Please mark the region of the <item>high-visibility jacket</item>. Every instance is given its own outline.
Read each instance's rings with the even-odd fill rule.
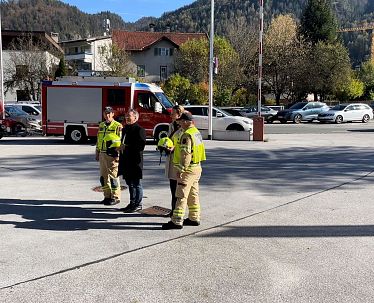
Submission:
[[[193,127],[189,128],[183,132],[182,136],[186,134],[187,134],[191,137],[192,141],[192,157],[191,164],[198,164],[201,162],[206,160],[205,148],[203,142],[202,137],[200,133],[197,128],[193,126]],[[175,148],[177,148],[178,152],[174,151],[174,156],[173,163],[177,165],[180,163],[181,156],[181,152],[184,148],[183,144],[179,142]]]
[[[109,141],[116,140],[118,139],[120,143],[121,138],[122,124],[114,120],[108,125],[107,126],[105,122],[101,122],[99,125],[99,132],[98,130],[96,149],[100,152],[106,152],[108,148],[110,145],[108,146]]]
[[[184,132],[185,131],[181,128],[179,128],[172,136],[171,140],[173,141],[174,148],[172,156],[173,157],[172,160],[173,163],[177,163],[180,161],[175,162],[175,156],[176,154],[180,155],[180,150],[181,152],[180,145],[180,140]]]

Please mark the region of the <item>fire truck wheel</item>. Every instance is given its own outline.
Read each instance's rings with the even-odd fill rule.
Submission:
[[[169,136],[168,135],[168,126],[158,126],[155,131],[154,134],[154,139],[157,143],[161,138]]]
[[[66,130],[65,141],[69,142],[70,143],[78,144],[86,142],[87,139],[84,128],[79,126],[68,126]]]

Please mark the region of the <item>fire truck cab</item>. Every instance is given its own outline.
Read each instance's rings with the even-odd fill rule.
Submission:
[[[73,143],[83,143],[89,138],[94,138],[97,134],[99,124],[103,119],[102,115],[103,109],[107,106],[111,106],[115,112],[115,119],[120,122],[124,121],[124,116],[128,109],[132,108],[138,111],[140,116],[138,123],[145,128],[148,137],[157,140],[167,133],[168,125],[171,121],[170,113],[174,104],[166,97],[161,88],[155,85],[146,83],[137,83],[132,79],[112,77],[63,77],[55,81],[42,81],[42,121],[43,133],[48,136],[51,135],[63,135],[66,141]]]

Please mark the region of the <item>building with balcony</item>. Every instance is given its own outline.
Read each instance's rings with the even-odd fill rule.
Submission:
[[[93,75],[102,71],[108,70],[107,68],[102,62],[99,51],[101,47],[110,47],[112,43],[112,39],[111,36],[103,36],[99,37],[95,37],[75,40],[63,41],[59,43],[63,49],[65,53],[65,60],[73,70],[72,72],[81,75]]]

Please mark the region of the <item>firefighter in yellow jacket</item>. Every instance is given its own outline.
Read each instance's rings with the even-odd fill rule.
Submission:
[[[104,121],[99,124],[99,129],[97,137],[96,152],[96,161],[99,161],[100,165],[100,182],[103,190],[104,198],[101,202],[105,205],[114,205],[120,203],[120,183],[118,175],[119,154],[117,150],[120,146],[121,140],[122,124],[114,120],[114,110],[110,107],[106,107],[103,113]]]
[[[183,112],[178,121],[184,131],[179,143],[174,146],[174,154],[173,163],[178,171],[177,176],[177,185],[176,194],[177,200],[175,208],[172,215],[171,221],[162,225],[162,229],[182,229],[183,225],[196,226],[200,225],[199,181],[202,173],[201,162],[206,160],[205,149],[200,132],[198,130],[194,125],[192,115],[188,112]],[[188,219],[184,219],[185,209],[187,205],[189,210]]]

